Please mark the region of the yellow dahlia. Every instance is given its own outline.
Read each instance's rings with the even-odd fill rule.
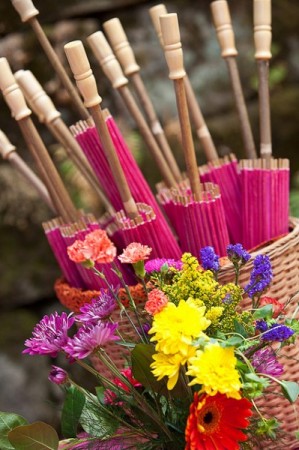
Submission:
[[[189,347],[188,353],[184,356],[179,353],[172,355],[167,355],[163,353],[158,353],[153,355],[154,362],[151,364],[151,368],[154,375],[160,381],[164,376],[168,377],[167,388],[168,390],[172,390],[175,386],[177,382],[181,365],[185,365],[187,361],[190,357],[194,356],[196,350],[195,347]]]
[[[226,394],[229,398],[241,399],[240,395],[241,383],[238,371],[236,369],[236,364],[237,360],[234,354],[234,347],[224,348],[217,343],[213,343],[206,346],[204,350],[198,350],[194,358],[190,358],[187,374],[194,378],[188,385],[193,385],[198,384],[202,385],[202,391],[211,396],[216,395],[217,393]]]
[[[192,344],[193,340],[205,334],[202,332],[209,326],[211,322],[205,318],[205,307],[197,307],[193,304],[187,301],[181,300],[177,306],[173,303],[169,302],[160,313],[155,314],[152,327],[149,332],[149,334],[154,334],[150,341],[157,341],[156,348],[157,352],[162,352],[166,354],[175,354],[179,352],[184,356],[188,355],[189,348]]]

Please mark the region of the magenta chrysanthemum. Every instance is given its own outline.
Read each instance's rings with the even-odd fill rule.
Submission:
[[[284,371],[283,367],[277,360],[276,355],[273,349],[268,347],[266,347],[257,351],[252,357],[252,364],[256,371],[257,372],[265,375],[269,375],[275,377],[281,376]]]
[[[168,268],[173,268],[177,270],[181,270],[182,268],[183,263],[181,261],[172,259],[160,258],[156,258],[150,260],[145,263],[145,271],[149,274],[153,272],[159,272],[163,266],[167,264]]]
[[[83,323],[87,325],[91,324],[95,325],[101,320],[108,318],[115,309],[116,307],[116,302],[112,295],[101,288],[101,294],[96,298],[92,300],[92,302],[81,307],[80,310],[81,314],[76,314],[76,320]]]
[[[64,312],[60,315],[56,312],[48,316],[44,316],[42,320],[36,325],[33,331],[33,337],[25,341],[25,346],[29,347],[22,352],[31,355],[44,355],[48,354],[53,357],[56,357],[59,351],[62,351],[68,340],[67,331],[73,324],[75,319],[70,314],[69,316]]]
[[[115,331],[118,325],[107,322],[102,322],[94,326],[90,325],[86,325],[82,326],[72,339],[70,339],[64,349],[69,356],[76,359],[83,359],[102,346],[109,342],[119,340],[119,337],[114,334]]]

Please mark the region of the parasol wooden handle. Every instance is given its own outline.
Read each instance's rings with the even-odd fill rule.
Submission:
[[[138,211],[137,206],[133,198],[115,149],[100,106],[102,100],[98,93],[96,83],[83,45],[81,41],[74,41],[65,45],[65,52],[75,79],[79,90],[84,100],[85,106],[89,108],[93,118],[108,161],[116,184],[126,212],[130,218],[134,218],[138,216]]]
[[[31,110],[27,106],[23,95],[18,85],[15,80],[8,63],[7,59],[3,57],[4,58],[0,58],[0,88],[7,103],[11,111],[13,117],[18,121],[22,119],[31,115]]]
[[[1,130],[0,131],[0,153],[3,158],[3,159],[8,160],[11,153],[16,151],[16,147],[10,142],[5,133]]]
[[[125,32],[119,19],[117,18],[113,18],[103,23],[103,27],[106,33],[117,58],[123,68],[125,76],[129,76],[135,73],[140,71],[140,67],[137,63],[135,59],[134,53],[129,43]]]
[[[173,13],[160,16],[160,22],[166,60],[169,70],[169,78],[174,81],[178,111],[182,136],[182,141],[188,176],[190,181],[191,189],[195,200],[200,200],[201,196],[201,189],[193,141],[189,117],[187,101],[184,82],[184,78],[186,74],[184,67],[182,46],[180,40],[180,34],[177,14]]]
[[[162,47],[163,49],[163,40],[161,31],[160,20],[160,16],[165,15],[167,14],[167,10],[165,5],[163,4],[159,4],[152,7],[149,10],[150,15],[153,25]]]
[[[254,0],[254,28],[255,54],[255,60],[264,60],[268,61],[272,58],[271,49],[272,34],[271,21],[271,0]]]
[[[73,41],[65,45],[64,49],[73,74],[76,81],[77,86],[84,100],[84,105],[88,108],[100,105],[102,99],[99,95],[97,89],[96,82],[87,57],[85,50],[81,41],[77,40],[78,41]]]
[[[20,16],[22,22],[26,22],[30,19],[37,16],[39,12],[35,7],[32,1],[30,0],[11,0],[14,7]]]
[[[177,15],[176,13],[172,13],[160,16],[160,21],[163,44],[166,61],[169,69],[169,78],[173,80],[182,79],[186,74],[184,67],[182,46],[180,40],[180,34]]]
[[[112,84],[113,88],[117,89],[128,84],[128,79],[124,75],[122,69],[113,52],[107,40],[102,32],[98,31],[89,36],[87,40],[95,56],[102,68],[105,74]]]
[[[53,103],[31,71],[27,70],[21,70],[14,74],[16,79],[24,94],[26,100],[33,110],[38,116],[40,121],[47,124],[51,123],[62,115],[58,112]]]
[[[216,30],[219,43],[222,51],[221,56],[225,58],[232,56],[236,56],[238,53],[235,45],[235,41],[234,34],[232,26],[231,18],[228,5],[227,0],[216,0],[211,3],[211,9],[214,25]]]

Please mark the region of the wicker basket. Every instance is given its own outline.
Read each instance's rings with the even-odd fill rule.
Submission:
[[[257,254],[267,254],[270,258],[274,275],[273,282],[267,294],[279,299],[284,305],[299,289],[299,219],[290,219],[290,232],[286,235],[267,243],[251,252],[252,258],[241,271],[239,282],[242,286],[248,282],[250,273],[252,269],[252,261]],[[299,402],[292,406],[288,401],[280,397],[268,395],[258,403],[266,415],[269,410],[269,415],[274,416],[280,421],[285,432],[285,444],[279,448],[275,445],[276,450],[286,449],[291,450],[299,449],[299,444],[295,437],[295,433],[299,428]],[[80,307],[85,303],[89,302],[100,293],[96,291],[84,291],[72,288],[64,280],[58,280],[55,285],[55,290],[58,298],[62,304],[72,311],[78,312]],[[297,346],[284,347],[280,360],[286,370],[282,378],[289,380],[298,381],[299,375],[299,340]],[[107,349],[119,368],[123,368],[129,353],[118,345],[110,344]],[[233,265],[224,259],[219,278],[220,283],[226,283],[234,280],[235,275]],[[145,295],[142,287],[138,285],[130,288],[136,303],[142,306],[145,300]],[[123,317],[120,323],[122,333],[132,338],[132,328],[127,319]],[[98,360],[94,359],[93,364],[102,373],[110,377],[106,369]],[[297,303],[295,298],[287,310],[290,315],[294,312]],[[116,322],[120,320],[119,312],[115,310],[113,318]],[[120,294],[125,305],[128,300],[124,291]],[[245,299],[242,307],[247,308],[250,304],[250,299]],[[269,444],[262,444],[259,448],[265,450],[270,449]]]
[[[290,222],[291,233],[255,249],[252,253],[252,258],[241,271],[239,282],[243,287],[248,282],[254,257],[258,254],[267,254],[270,258],[273,270],[273,281],[267,295],[279,299],[280,302],[284,304],[294,295],[299,291],[299,219],[291,219]],[[299,400],[293,406],[285,399],[280,397],[268,395],[264,399],[257,403],[264,412],[267,417],[267,410],[271,416],[275,416],[282,424],[283,429],[286,433],[284,446],[278,448],[277,445],[273,446],[276,450],[287,449],[299,449],[299,441],[295,439],[295,433],[299,428]],[[296,345],[284,348],[279,359],[285,369],[282,378],[290,381],[294,381],[298,382],[299,376],[299,338]],[[220,283],[226,283],[234,279],[234,269],[232,263],[227,263],[222,268],[219,277]],[[299,294],[294,297],[292,302],[287,308],[288,315],[291,315],[295,310],[299,300]],[[245,309],[250,306],[250,299],[245,299],[243,305]],[[269,449],[266,443],[261,449]]]

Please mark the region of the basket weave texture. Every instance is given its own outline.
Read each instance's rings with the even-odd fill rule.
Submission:
[[[276,298],[284,305],[294,295],[293,301],[287,308],[287,313],[290,317],[295,310],[299,300],[299,294],[295,295],[299,290],[299,219],[290,218],[290,225],[291,231],[286,235],[267,243],[251,252],[252,258],[241,270],[239,284],[243,286],[248,283],[254,257],[259,254],[269,255],[271,261],[274,278],[267,295]],[[268,411],[271,417],[275,416],[281,424],[285,434],[281,446],[270,447],[268,443],[261,443],[260,449],[293,450],[299,449],[299,444],[295,437],[295,433],[299,428],[299,401],[291,405],[285,398],[268,394],[257,403],[266,416]],[[58,279],[54,286],[57,296],[61,303],[72,311],[78,312],[81,306],[99,295],[98,291],[84,291],[70,287],[64,280]],[[299,338],[296,345],[286,347],[281,351],[280,361],[283,365],[285,370],[282,379],[299,382]],[[129,353],[125,348],[113,343],[108,345],[106,349],[113,360],[120,369],[125,366]],[[121,317],[117,309],[113,314],[112,319],[118,322],[121,334],[131,339],[135,336],[131,325],[125,316]],[[223,261],[219,278],[220,283],[227,283],[233,281],[235,277],[234,267],[229,261]],[[145,294],[141,285],[130,287],[131,294],[142,312],[145,299]],[[98,359],[93,358],[92,362],[96,369],[105,376],[111,378],[111,375]],[[124,306],[129,302],[126,293],[122,290],[121,297]],[[245,299],[242,305],[246,310],[250,305],[250,299]],[[136,325],[135,316],[131,318]]]
[[[252,258],[241,270],[239,280],[239,284],[243,286],[248,283],[254,257],[258,254],[269,255],[273,271],[273,281],[270,288],[267,292],[267,296],[275,297],[284,305],[294,295],[293,301],[287,307],[286,312],[289,317],[293,314],[298,305],[299,295],[299,219],[290,218],[290,233],[263,246],[258,248],[251,252]],[[283,447],[273,446],[276,450],[289,449],[287,450],[299,449],[299,442],[295,438],[295,433],[299,428],[299,400],[294,404],[290,404],[285,398],[271,395],[267,395],[257,403],[264,413],[276,418],[282,425],[283,430],[286,432]],[[283,365],[285,370],[281,378],[285,380],[298,382],[299,378],[299,339],[297,338],[296,344],[288,347],[284,347],[280,354],[279,360]],[[219,282],[226,283],[234,279],[234,266],[230,263],[223,266],[219,275]],[[245,299],[242,305],[245,309],[250,306],[250,299]],[[265,444],[261,449],[270,449],[269,444]]]

